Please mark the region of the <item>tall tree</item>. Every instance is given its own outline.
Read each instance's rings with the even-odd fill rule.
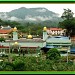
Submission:
[[[73,19],[73,17],[74,13],[69,9],[64,9],[64,11],[61,17],[62,18],[68,20]]]
[[[75,35],[75,18],[73,17],[74,13],[69,9],[64,9],[64,11],[61,17],[63,20],[63,21],[59,23],[60,27],[67,29],[66,30],[66,34],[67,36],[71,36]]]

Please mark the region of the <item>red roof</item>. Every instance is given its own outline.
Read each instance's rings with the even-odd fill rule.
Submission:
[[[62,28],[48,28],[48,30],[59,31],[57,30],[62,30]]]
[[[0,29],[0,33],[2,34],[6,34],[12,32],[11,28],[10,30],[6,30]]]
[[[10,48],[7,46],[0,46],[0,48]]]

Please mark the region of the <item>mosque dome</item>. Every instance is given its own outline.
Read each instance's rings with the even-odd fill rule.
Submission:
[[[28,39],[32,39],[32,35],[28,35]]]
[[[14,26],[13,31],[17,31],[17,28],[15,27]]]
[[[47,31],[47,27],[45,27],[44,26],[43,31]]]
[[[18,42],[13,43],[16,45],[18,45]]]

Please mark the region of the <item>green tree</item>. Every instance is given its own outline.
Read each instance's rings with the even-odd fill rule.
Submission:
[[[61,17],[61,18],[66,19],[68,20],[73,19],[73,15],[74,13],[69,9],[64,9],[64,11]]]
[[[46,58],[52,60],[59,60],[60,58],[60,52],[55,48],[51,48],[53,49],[49,49],[49,51],[47,53]]]
[[[17,71],[24,71],[25,66],[24,65],[24,61],[19,58],[18,58],[13,62],[14,66],[14,70]]]
[[[75,20],[73,16],[73,12],[69,9],[64,9],[64,11],[61,17],[63,20],[62,22],[59,22],[59,27],[61,27],[65,29],[66,29],[66,34],[67,36],[71,36],[75,35]]]
[[[0,42],[4,41],[5,43],[5,40],[2,36],[0,39]]]
[[[8,62],[4,61],[2,64],[3,71],[10,71],[14,70],[14,67],[13,63]]]

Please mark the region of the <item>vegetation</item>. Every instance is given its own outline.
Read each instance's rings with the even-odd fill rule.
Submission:
[[[35,57],[37,56],[13,56],[11,57],[11,61],[8,60],[8,57],[3,58],[3,59],[2,63],[0,60],[0,71],[75,71],[75,62],[71,61],[70,62],[71,58],[73,60],[75,57],[74,55],[74,57],[70,56],[69,55],[69,59],[68,64],[67,61],[67,57],[62,56],[64,57],[60,57],[60,55],[59,51],[56,51],[58,50],[54,48],[48,51],[46,57],[48,58],[44,59],[45,55],[46,54],[39,56]]]
[[[46,55],[47,59],[54,60],[59,60],[60,58],[60,52],[55,48],[50,49],[47,53],[47,57]]]
[[[74,13],[69,9],[64,9],[64,11],[61,17],[62,18],[68,20],[73,19],[73,15]]]
[[[36,23],[30,23],[28,22],[24,23],[13,21],[7,20],[9,21],[4,21],[0,19],[0,25],[5,26],[9,25],[13,28],[16,26],[20,34],[20,32],[27,34],[29,34],[30,31],[30,34],[34,35],[38,35],[39,33],[40,37],[42,35],[42,31],[43,25],[39,24],[40,23],[34,24]],[[35,33],[35,31],[36,31],[36,32]]]
[[[39,57],[24,57],[20,56],[22,57],[17,57],[13,58],[13,61],[12,62],[8,62],[4,61],[5,62],[0,62],[0,71],[75,71],[75,64],[73,64],[73,63],[69,61],[69,63],[63,62],[61,61],[57,62],[53,60],[48,59],[44,60]]]
[[[60,53],[57,49],[53,48],[54,49],[49,50],[46,55],[46,59],[42,59],[42,56],[38,57],[32,57],[34,56],[30,57],[26,57],[18,56],[20,57],[16,56],[11,58],[12,59],[11,61],[13,62],[6,61],[6,59],[1,62],[0,63],[0,71],[75,71],[75,64],[73,62],[69,61],[68,64],[66,61],[65,63],[66,59],[65,57],[65,60],[63,56],[63,59],[60,55]],[[11,27],[15,27],[15,25],[18,29],[20,33],[21,32],[28,34],[31,33],[33,36],[34,34],[37,35],[39,34],[41,37],[42,33],[42,29],[43,27],[42,25],[38,23],[39,24],[32,23],[26,22],[28,23],[21,23],[14,21],[2,21],[0,18],[0,25],[6,26],[4,25],[10,25]],[[63,15],[61,16],[64,20],[61,22],[60,23],[60,27],[65,28],[67,29],[67,33],[66,33],[68,36],[75,35],[75,19],[74,19],[72,11],[69,9],[65,9]],[[1,42],[6,40],[4,38],[0,38],[0,42]],[[64,59],[65,61],[63,61]]]
[[[61,17],[63,20],[63,21],[58,24],[61,26],[58,26],[66,29],[67,29],[66,34],[67,36],[71,36],[75,35],[75,18],[72,16],[74,15],[72,11],[69,9],[64,9],[64,11]]]
[[[35,35],[43,36],[42,35],[42,29],[44,26],[49,27],[57,27],[59,22],[60,21],[57,22],[53,21],[55,22],[49,21],[51,20],[40,22],[42,23],[36,22],[37,23],[31,22],[17,21],[5,20],[1,20],[0,18],[0,25],[5,26],[9,25],[13,28],[16,26],[20,34],[20,32],[21,32],[25,34],[29,34],[30,31],[30,34]],[[36,32],[35,33],[35,31],[36,31]]]
[[[0,39],[0,42],[5,42],[5,40],[2,36]]]

